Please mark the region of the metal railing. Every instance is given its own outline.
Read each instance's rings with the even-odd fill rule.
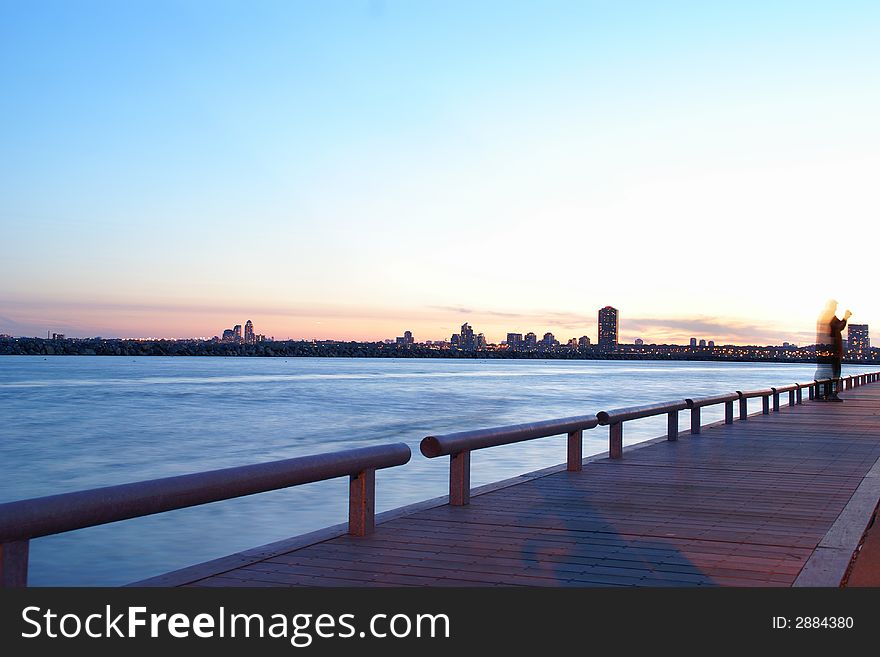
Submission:
[[[591,429],[598,425],[597,416],[580,416],[548,421],[461,432],[451,434],[425,437],[421,442],[420,451],[425,457],[432,458],[450,455],[449,504],[456,506],[469,504],[470,494],[470,453],[474,450],[564,434],[568,435],[567,450],[567,468],[571,471],[578,471],[582,469],[583,431]]]
[[[770,410],[770,398],[773,393],[772,388],[767,389],[747,391],[737,391],[739,398],[739,410],[740,420],[747,420],[748,414],[748,400],[760,397],[762,400],[762,414],[769,414]]]
[[[725,423],[730,425],[733,421],[733,402],[740,398],[740,392],[724,394],[696,399],[687,399],[686,401],[691,411],[691,425],[690,434],[695,435],[700,434],[701,428],[701,409],[704,407],[723,403],[725,406]]]
[[[183,508],[349,475],[349,534],[362,537],[373,532],[375,523],[375,470],[406,464],[411,458],[411,449],[403,442],[334,452],[131,483],[0,504],[0,587],[22,587],[27,585],[28,557],[30,539]]]
[[[609,426],[609,458],[621,458],[623,449],[623,423],[630,420],[646,418],[658,415],[667,414],[667,440],[677,440],[678,432],[678,412],[688,407],[685,399],[676,401],[617,409],[609,411],[601,411],[596,415],[600,425]]]
[[[600,425],[609,427],[609,459],[620,459],[623,454],[623,424],[628,421],[667,414],[667,441],[676,441],[679,435],[678,412],[689,408],[691,413],[690,433],[697,436],[701,431],[701,408],[719,404],[725,404],[724,424],[734,423],[734,402],[739,402],[739,421],[748,419],[748,400],[760,397],[762,401],[762,415],[771,413],[771,398],[773,412],[780,411],[780,395],[787,392],[789,396],[789,406],[802,405],[802,389],[808,389],[810,400],[819,397],[821,386],[831,386],[831,378],[804,383],[798,383],[758,390],[742,391],[700,398],[690,398],[668,402],[601,411],[594,416],[584,416],[536,423],[485,429],[423,438],[420,448],[423,455],[430,458],[450,455],[449,504],[455,506],[468,505],[470,497],[470,452],[478,449],[568,433],[569,441],[567,471],[582,470],[582,432]],[[880,380],[880,372],[848,376],[842,380],[852,387]]]

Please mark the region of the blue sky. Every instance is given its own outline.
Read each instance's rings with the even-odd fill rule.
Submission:
[[[444,337],[465,320],[497,340],[508,330],[595,335],[595,310],[609,303],[621,309],[622,338],[655,340],[690,338],[745,341],[803,340],[828,295],[853,308],[855,322],[880,321],[873,278],[848,275],[842,263],[869,262],[876,250],[877,200],[873,188],[880,144],[880,6],[866,2],[169,2],[1,2],[0,7],[0,281],[0,332],[41,335],[49,328],[75,335],[212,335],[247,318],[275,337],[391,337],[411,328],[421,340]],[[816,266],[840,273],[812,282],[802,275],[783,296],[787,273]]]

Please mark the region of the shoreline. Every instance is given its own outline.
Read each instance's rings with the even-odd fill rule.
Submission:
[[[525,350],[501,348],[468,350],[416,344],[407,345],[379,342],[283,340],[258,342],[249,344],[190,339],[174,340],[159,339],[61,338],[0,338],[0,355],[61,356],[127,356],[242,357],[391,358],[517,360],[616,360],[639,361],[718,362],[816,363],[815,351],[808,347],[800,348],[790,346],[724,345],[709,347],[693,347],[665,344],[640,345],[622,344],[613,352],[600,350],[595,344],[575,349],[563,346]],[[880,363],[880,349],[875,348],[861,354],[860,358],[844,358],[843,363],[850,365],[875,365]]]

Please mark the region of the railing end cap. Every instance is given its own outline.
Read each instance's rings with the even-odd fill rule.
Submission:
[[[422,455],[428,458],[434,458],[442,455],[442,449],[436,436],[428,436],[421,440],[419,448]]]

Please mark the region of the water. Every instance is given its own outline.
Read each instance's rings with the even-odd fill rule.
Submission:
[[[1,356],[0,367],[0,502],[389,442],[406,442],[414,452],[409,465],[377,472],[377,511],[387,510],[447,493],[448,458],[426,460],[418,451],[418,442],[426,435],[586,414],[618,407],[812,380],[814,366],[805,364],[701,363],[616,361],[261,358],[59,357]],[[32,540],[30,585],[112,585],[123,584],[347,520],[347,480],[338,479]],[[472,453],[472,485],[479,486],[565,461],[565,437],[554,437]],[[625,445],[665,434],[665,415],[626,424]],[[607,428],[585,431],[585,455],[607,450]],[[722,419],[723,406],[704,408],[703,423]],[[688,413],[680,413],[681,430],[688,428]],[[843,374],[860,371],[852,365]]]

